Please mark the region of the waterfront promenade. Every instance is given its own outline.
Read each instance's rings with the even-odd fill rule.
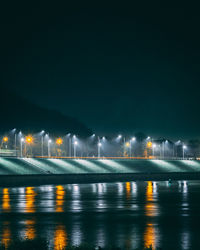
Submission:
[[[68,159],[41,158],[0,158],[0,186],[9,185],[27,185],[31,183],[32,185],[45,184],[74,183],[108,182],[117,181],[140,180],[148,180],[191,179],[200,179],[200,161],[194,160],[166,160],[144,159]]]

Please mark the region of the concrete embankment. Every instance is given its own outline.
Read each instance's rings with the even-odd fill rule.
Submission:
[[[140,159],[136,160],[120,159],[57,159],[24,158],[0,158],[0,186],[11,185],[11,186],[30,185],[52,184],[77,183],[107,182],[118,181],[150,180],[168,180],[169,178],[173,180],[196,179],[200,179],[200,162],[193,160],[146,160]]]
[[[48,175],[18,175],[0,176],[0,187],[25,186],[51,185],[56,184],[71,184],[92,183],[115,182],[138,181],[168,181],[169,179],[174,180],[200,180],[200,173],[161,173],[157,174],[155,173],[141,174],[143,173],[135,174],[130,174],[132,173],[126,174],[79,174],[81,175],[76,174]]]

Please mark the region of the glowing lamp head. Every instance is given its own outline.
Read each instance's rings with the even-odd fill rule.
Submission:
[[[76,145],[78,145],[78,142],[76,141],[73,143]]]
[[[153,144],[152,147],[155,148],[156,148],[156,144]]]
[[[102,145],[99,141],[98,146],[99,147],[103,146]]]
[[[121,139],[122,137],[122,135],[118,135],[118,139]]]
[[[134,136],[131,140],[131,141],[135,141],[136,139]]]
[[[183,149],[186,149],[188,147],[185,145],[183,145]]]
[[[49,138],[48,143],[51,143],[53,141],[50,139]]]
[[[8,142],[8,137],[4,136],[6,137],[3,137],[3,142]]]
[[[148,142],[147,145],[148,148],[152,148],[152,142]]]
[[[57,140],[56,138],[56,144],[58,145],[62,145],[63,143],[63,142],[62,138],[58,138]]]
[[[130,147],[130,143],[128,142],[124,145],[126,145],[126,147]]]
[[[33,142],[33,138],[30,134],[29,136],[26,136],[26,143],[28,144],[32,144]]]

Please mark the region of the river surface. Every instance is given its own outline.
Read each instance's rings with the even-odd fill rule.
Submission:
[[[0,240],[7,248],[13,239],[18,239],[22,241],[25,239],[34,239],[41,238],[48,242],[49,249],[61,249],[70,245],[79,245],[86,242],[96,246],[104,247],[112,245],[120,247],[123,249],[143,249],[143,247],[152,245],[154,249],[160,248],[165,249],[200,249],[200,231],[199,227],[200,219],[200,182],[196,181],[175,181],[171,183],[165,182],[137,182],[115,183],[55,185],[32,187],[0,188]]]

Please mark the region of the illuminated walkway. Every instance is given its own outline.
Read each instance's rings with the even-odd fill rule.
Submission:
[[[178,173],[189,172],[191,173],[200,172],[200,161],[190,160],[152,160],[136,159],[132,160],[124,159],[83,159],[58,159],[22,158],[0,158],[0,175],[24,175],[47,174],[91,174],[100,173],[104,174],[109,173],[161,173]]]

